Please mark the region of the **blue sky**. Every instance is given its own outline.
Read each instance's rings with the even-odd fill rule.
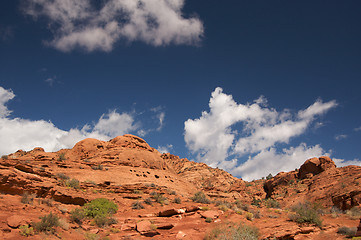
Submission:
[[[71,146],[83,137],[95,137],[105,140],[120,134],[130,133],[142,136],[151,146],[192,160],[205,162],[214,167],[220,167],[240,177],[250,180],[281,171],[293,170],[310,157],[328,154],[341,166],[349,164],[360,165],[361,115],[361,28],[360,1],[273,1],[202,1],[160,0],[136,1],[44,0],[3,1],[0,14],[0,154],[6,154],[21,149],[29,150],[36,146],[43,146],[48,152]]]

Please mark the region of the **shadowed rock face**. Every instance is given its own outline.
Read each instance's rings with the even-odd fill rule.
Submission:
[[[237,222],[241,221],[260,228],[260,239],[325,239],[340,239],[336,232],[339,225],[344,224],[350,227],[356,227],[359,221],[342,216],[335,218],[324,216],[324,227],[322,231],[316,226],[301,225],[288,220],[289,212],[283,209],[305,200],[317,202],[327,208],[334,206],[346,210],[361,204],[361,167],[353,166],[338,168],[330,158],[324,157],[308,159],[297,171],[282,172],[269,180],[258,180],[246,182],[220,169],[214,169],[203,163],[193,162],[168,153],[162,154],[147,144],[145,140],[136,136],[127,134],[108,141],[102,141],[95,139],[85,139],[79,142],[71,149],[64,149],[57,152],[46,152],[40,147],[28,152],[20,150],[0,160],[0,209],[0,239],[15,239],[22,238],[19,234],[19,226],[39,221],[39,217],[51,212],[64,218],[70,225],[68,230],[57,229],[65,239],[84,239],[86,232],[95,233],[102,237],[110,233],[110,239],[140,239],[150,237],[157,239],[203,239],[206,232],[218,224],[226,221]],[[115,202],[120,208],[114,216],[118,223],[112,226],[117,229],[112,232],[100,230],[88,220],[81,226],[70,222],[69,212],[96,198],[106,198]],[[198,191],[203,191],[213,204],[195,203],[189,199]],[[281,205],[282,209],[274,210],[265,207],[265,197],[276,199]],[[260,219],[253,217],[252,222],[245,217],[249,213],[259,215]],[[242,204],[233,207],[227,210],[235,201]],[[40,235],[36,235],[33,239],[41,239]],[[24,199],[25,192],[29,198]]]

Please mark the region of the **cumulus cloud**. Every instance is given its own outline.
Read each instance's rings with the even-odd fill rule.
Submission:
[[[19,149],[30,150],[36,147],[42,147],[47,151],[56,151],[62,148],[71,148],[77,142],[85,138],[94,138],[102,140],[108,140],[117,136],[140,130],[140,125],[135,119],[133,115],[128,113],[119,113],[115,110],[101,116],[96,123],[90,125],[86,125],[81,128],[73,128],[68,131],[65,131],[58,128],[50,121],[38,120],[32,120],[17,118],[11,118],[10,115],[11,111],[5,105],[8,101],[14,98],[15,94],[10,90],[0,87],[0,154],[6,154],[14,152]]]
[[[252,166],[267,158],[263,157],[268,155],[267,163],[262,164],[263,168],[267,165],[264,172],[271,172],[275,169],[270,166],[281,166],[274,162],[280,157],[291,155],[294,153],[300,156],[297,161],[293,161],[292,167],[299,166],[299,161],[304,161],[300,152],[303,151],[307,157],[311,153],[319,153],[323,152],[318,145],[309,147],[303,144],[297,147],[284,150],[280,153],[277,153],[275,146],[281,143],[287,144],[291,139],[304,133],[315,119],[337,105],[336,101],[323,102],[318,100],[307,108],[294,113],[288,110],[278,111],[273,108],[267,107],[267,100],[263,95],[252,103],[244,104],[239,104],[234,101],[231,95],[224,94],[222,88],[216,88],[212,94],[209,103],[209,112],[204,111],[199,119],[188,119],[185,123],[185,133],[184,137],[188,148],[197,155],[197,159],[206,163],[214,167],[218,166],[248,178],[253,177],[262,177],[263,172],[258,172],[252,175],[249,175],[255,170]],[[247,155],[251,156],[246,163],[240,166],[237,159]],[[288,170],[291,165],[285,165]],[[232,156],[234,160],[227,160]]]
[[[89,52],[96,50],[111,51],[115,43],[120,39],[124,39],[130,42],[135,41],[141,41],[156,46],[162,46],[172,44],[186,44],[190,45],[197,44],[200,40],[203,34],[203,24],[197,17],[185,18],[182,9],[184,5],[184,0],[109,0],[103,1],[100,7],[95,7],[91,0],[29,0],[24,2],[23,8],[25,13],[36,18],[44,16],[50,21],[49,27],[54,33],[54,39],[47,43],[61,51],[70,51],[79,46]]]

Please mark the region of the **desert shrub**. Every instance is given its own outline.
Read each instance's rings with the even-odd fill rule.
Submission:
[[[259,199],[253,198],[252,203],[251,201],[251,205],[253,205],[259,207],[260,207],[262,201]]]
[[[144,209],[144,207],[141,202],[137,201],[135,202],[133,202],[132,205],[132,209]]]
[[[218,206],[219,210],[226,212],[227,210],[228,212],[228,207],[225,205],[220,205]]]
[[[176,191],[173,190],[169,190],[168,193],[170,195],[176,195]]]
[[[193,197],[190,199],[193,200],[194,202],[208,204],[210,203],[210,201],[203,192],[198,192],[196,193],[195,193]]]
[[[228,222],[229,223],[225,223],[221,224],[207,233],[204,239],[207,240],[257,240],[259,235],[259,232],[257,228],[245,225],[241,223],[239,224]]]
[[[269,180],[273,177],[271,173],[270,174],[266,176],[266,180]]]
[[[45,199],[41,199],[41,203],[44,204],[45,204],[50,207],[54,206],[53,201],[53,199],[49,198]]]
[[[103,170],[103,166],[101,165],[97,165],[90,167],[94,170]]]
[[[348,236],[346,237],[351,237],[355,236],[357,229],[358,228],[354,227],[351,228],[343,226],[343,227],[338,228],[337,234],[338,233],[344,235]]]
[[[58,179],[63,180],[68,180],[71,178],[63,173],[57,173],[56,176]]]
[[[84,209],[85,215],[89,217],[94,218],[98,216],[105,216],[113,214],[117,212],[118,208],[118,207],[115,203],[104,198],[97,198],[99,199],[95,199],[90,202],[85,204],[84,207]]]
[[[153,203],[151,198],[148,198],[144,200],[144,203],[148,205],[151,205],[152,207]]]
[[[361,216],[361,209],[357,207],[355,207],[351,208],[352,209],[346,211],[346,215],[350,217],[352,219],[359,219]]]
[[[58,156],[58,160],[61,161],[62,161],[66,160],[65,153],[60,153]]]
[[[246,204],[245,204],[239,200],[236,200],[234,203],[236,207],[245,211],[248,211],[249,210],[249,206]]]
[[[88,240],[98,240],[99,238],[99,236],[97,234],[88,232],[86,233],[85,234],[85,239]]]
[[[21,203],[28,204],[32,204],[36,195],[34,194],[29,194],[28,192],[24,192],[21,199]]]
[[[208,217],[204,220],[208,223],[210,223],[214,220],[212,218]]]
[[[83,220],[85,219],[86,215],[83,209],[79,208],[75,209],[70,212],[70,220],[73,222],[80,224],[82,224]]]
[[[75,179],[70,179],[72,180],[67,180],[64,182],[65,186],[70,187],[75,189],[79,189],[80,187],[80,185],[79,180]]]
[[[167,202],[167,198],[163,196],[165,195],[156,192],[152,192],[151,195],[153,199],[157,202],[161,204],[165,203],[166,200]]]
[[[246,215],[245,214],[247,220],[252,221],[254,217],[254,214],[250,212],[247,212]]]
[[[318,226],[321,226],[322,222],[315,206],[309,202],[303,202],[305,203],[300,203],[292,207],[291,210],[295,212],[295,214],[290,214],[289,217],[292,221],[294,221],[298,223],[309,223],[314,224]]]
[[[142,191],[138,190],[134,190],[133,193],[136,194],[140,194],[140,195],[144,194]]]
[[[55,215],[51,213],[49,213],[49,214],[42,217],[40,217],[41,221],[37,223],[34,223],[34,229],[37,231],[41,232],[54,233],[54,227],[60,226],[59,225],[59,218]]]
[[[258,219],[262,216],[261,215],[259,210],[254,210],[250,212],[252,213],[254,218]]]
[[[232,203],[229,202],[224,200],[225,201],[216,201],[213,203],[217,206],[224,206],[229,209],[232,208]]]
[[[97,226],[102,228],[103,227],[111,225],[117,223],[117,221],[113,218],[103,215],[99,215],[94,218],[94,221]]]
[[[177,198],[174,198],[173,202],[177,204],[180,204],[181,203],[181,199],[179,197],[175,197]]]
[[[2,154],[1,159],[7,160],[8,159],[8,155],[3,155]]]
[[[265,200],[265,204],[267,208],[280,208],[280,205],[278,201],[270,198]]]
[[[23,225],[19,227],[20,231],[19,234],[22,236],[29,237],[27,236],[32,236],[34,235],[34,231],[33,227],[29,227],[29,225]]]

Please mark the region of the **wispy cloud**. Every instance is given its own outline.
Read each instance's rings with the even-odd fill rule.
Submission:
[[[94,138],[102,140],[108,140],[117,136],[142,130],[141,125],[135,118],[134,114],[125,112],[119,113],[115,110],[114,110],[102,115],[95,124],[87,124],[80,128],[73,128],[67,131],[59,129],[51,121],[39,120],[31,120],[19,118],[14,118],[10,117],[11,111],[7,108],[6,103],[15,97],[15,94],[10,90],[0,87],[0,154],[6,154],[17,151],[18,149],[29,150],[39,146],[42,147],[47,151],[55,151],[64,148],[71,148],[77,142],[85,138]]]
[[[360,127],[354,128],[354,131],[361,131],[361,125]]]
[[[54,33],[54,39],[46,43],[64,52],[70,51],[77,47],[82,48],[90,52],[96,50],[107,51],[111,51],[115,43],[120,39],[124,39],[130,42],[137,41],[141,41],[156,46],[162,46],[172,44],[186,44],[191,45],[199,43],[203,33],[203,24],[197,17],[185,18],[182,9],[184,5],[184,0],[142,0],[138,1],[126,0],[111,0],[101,1],[102,5],[99,9],[93,5],[91,0],[55,0],[51,1],[45,0],[29,0],[24,2],[23,7],[25,13],[36,18],[44,16],[49,20],[49,27]]]
[[[338,140],[346,139],[348,136],[345,134],[340,134],[335,136],[335,140],[340,141]]]
[[[280,153],[276,152],[275,145],[281,143],[287,144],[291,139],[304,133],[318,116],[323,114],[337,106],[336,101],[323,102],[320,98],[307,108],[298,112],[293,114],[288,110],[278,111],[273,108],[267,107],[267,100],[263,96],[255,101],[251,104],[239,104],[234,101],[231,95],[224,94],[222,88],[216,88],[212,94],[209,103],[210,112],[203,111],[201,117],[197,119],[188,119],[185,123],[185,139],[187,146],[193,153],[197,154],[197,159],[206,163],[212,166],[218,166],[230,171],[234,171],[244,177],[262,177],[261,172],[253,174],[254,170],[251,166],[265,158],[264,156],[269,155],[268,163],[262,164],[265,172],[272,172],[275,170],[270,166],[278,166],[276,159],[282,156],[297,154],[299,160],[287,165],[288,170],[299,166],[299,162],[305,160],[304,156],[310,154],[300,154],[301,150],[306,153],[320,153],[325,152],[318,146],[314,146],[308,147],[303,144],[297,147],[284,150]],[[237,159],[247,155],[251,156],[246,163],[240,166]],[[235,129],[231,128],[236,124],[242,127]],[[233,161],[228,159],[233,157]]]
[[[13,38],[14,34],[14,28],[12,26],[8,26],[0,25],[0,39],[3,41],[8,41]]]

